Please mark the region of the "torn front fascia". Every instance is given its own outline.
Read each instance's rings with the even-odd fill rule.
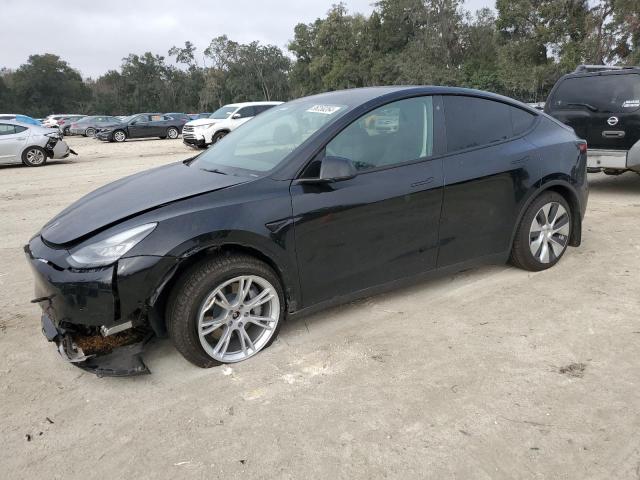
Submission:
[[[115,347],[106,353],[94,353],[86,354],[76,342],[72,334],[56,327],[45,312],[42,317],[42,330],[47,339],[57,344],[60,355],[74,365],[99,377],[108,376],[120,377],[141,375],[151,373],[144,363],[141,355],[144,347],[151,337],[151,333],[147,334],[140,340],[134,343],[130,343]]]

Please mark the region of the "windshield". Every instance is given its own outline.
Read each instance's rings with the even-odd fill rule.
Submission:
[[[123,123],[128,123],[134,119],[134,118],[138,116],[138,114],[134,114],[134,115],[127,116],[120,120]],[[117,119],[116,120],[117,122]]]
[[[230,134],[217,144],[196,158],[190,165],[205,170],[215,170],[227,173],[246,173],[265,172],[277,167],[287,155],[299,146],[308,138],[325,125],[336,120],[350,109],[345,105],[329,104],[318,104],[318,99],[305,99],[274,107],[251,120]]]
[[[607,113],[631,112],[640,108],[640,76],[636,74],[616,74],[609,75],[569,78],[561,83],[550,102],[552,109],[585,109]]]
[[[211,119],[225,119],[229,117],[238,107],[224,106],[217,110],[208,117]]]

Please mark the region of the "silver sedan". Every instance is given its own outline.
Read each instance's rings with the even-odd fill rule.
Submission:
[[[9,120],[0,120],[0,163],[22,163],[28,166],[36,167],[44,165],[48,159],[60,159],[68,157],[71,153],[76,154],[62,139],[60,133],[47,128]]]

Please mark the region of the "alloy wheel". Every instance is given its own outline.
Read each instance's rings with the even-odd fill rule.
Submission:
[[[126,138],[126,137],[125,133],[121,131],[118,131],[114,133],[114,139],[118,142],[123,142]]]
[[[530,230],[529,242],[530,250],[535,259],[544,264],[552,263],[562,256],[567,246],[570,232],[570,218],[568,212],[560,203],[554,202],[550,202],[541,207],[535,216],[532,223]]]
[[[177,138],[179,134],[178,130],[174,128],[170,128],[167,133],[169,138],[171,139],[175,139]]]
[[[228,363],[242,361],[254,355],[267,344],[275,331],[280,319],[280,301],[276,290],[272,284],[262,277],[250,275],[236,277],[217,286],[205,299],[199,309],[197,327],[200,342],[207,354],[219,362]]]
[[[43,151],[39,149],[34,148],[27,151],[26,156],[27,162],[32,165],[39,165],[45,162],[45,155]]]

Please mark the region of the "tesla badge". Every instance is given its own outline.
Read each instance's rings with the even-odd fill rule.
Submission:
[[[614,126],[618,124],[619,120],[617,117],[613,116],[607,120],[608,125],[613,127]]]

